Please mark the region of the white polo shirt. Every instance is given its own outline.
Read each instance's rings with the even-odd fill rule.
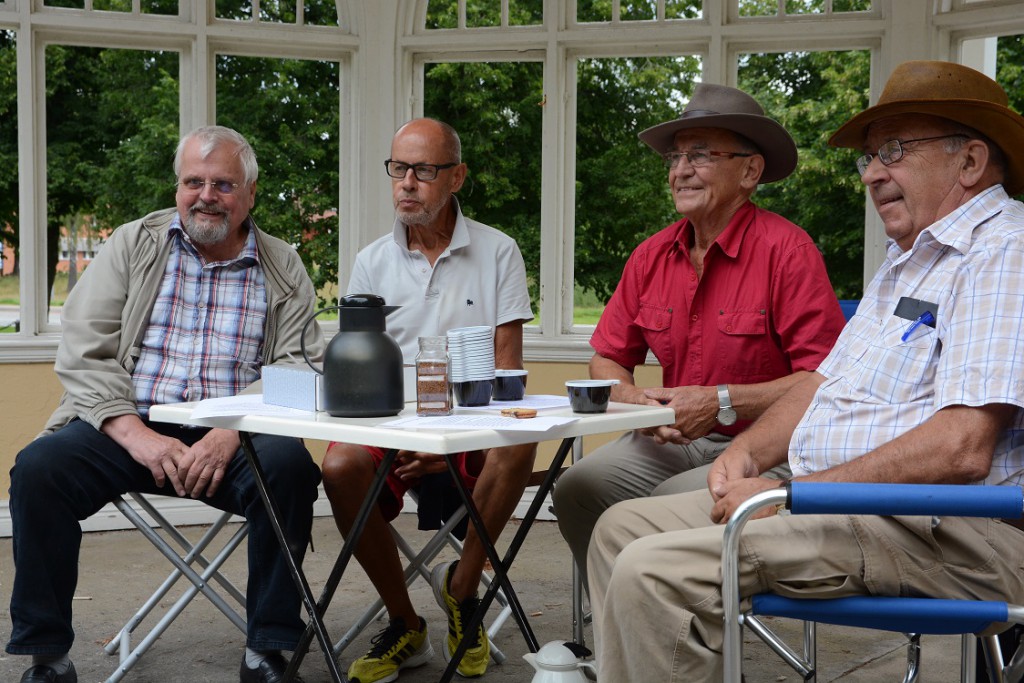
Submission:
[[[529,321],[533,318],[527,286],[525,265],[516,242],[501,231],[464,217],[455,197],[456,224],[450,245],[439,257],[433,267],[421,252],[408,249],[406,227],[396,218],[392,233],[383,236],[361,250],[357,256],[347,290],[349,294],[370,293],[382,296],[387,305],[402,306],[387,317],[387,331],[399,342],[406,364],[413,363],[418,352],[418,336],[443,336],[452,328],[481,325],[495,326],[518,320]]]

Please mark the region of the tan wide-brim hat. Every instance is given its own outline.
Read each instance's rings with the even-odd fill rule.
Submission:
[[[766,116],[761,106],[749,95],[735,88],[719,85],[701,83],[696,86],[692,97],[678,118],[649,128],[639,133],[638,137],[658,153],[663,154],[673,149],[675,134],[682,130],[694,128],[722,128],[744,136],[754,143],[765,160],[765,167],[759,182],[768,183],[783,179],[792,173],[797,164],[797,147],[791,136],[781,124]]]
[[[829,145],[862,150],[868,126],[879,119],[904,114],[924,114],[946,118],[978,131],[995,143],[1006,157],[1007,165],[1004,187],[1011,196],[1024,191],[1024,117],[1009,108],[1007,95],[998,83],[974,69],[953,63],[941,61],[910,61],[901,64],[893,71],[876,105],[855,116],[838,129],[829,140]]]

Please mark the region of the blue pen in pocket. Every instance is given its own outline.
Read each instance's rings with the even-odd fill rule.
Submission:
[[[907,342],[918,327],[922,325],[933,326],[936,320],[930,311],[925,311],[916,319],[908,327],[901,337],[901,342]]]

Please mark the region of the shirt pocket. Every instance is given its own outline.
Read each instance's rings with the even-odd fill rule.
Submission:
[[[883,328],[881,336],[869,351],[862,366],[870,375],[871,392],[879,401],[893,403],[906,403],[918,400],[931,393],[940,347],[937,329],[922,324],[913,329],[904,341],[903,337],[913,322],[893,316]]]
[[[644,338],[648,347],[656,357],[663,359],[672,358],[673,346],[671,333],[673,314],[673,308],[641,301],[639,310],[634,321],[636,325],[642,329]]]
[[[734,377],[757,380],[772,369],[772,360],[766,352],[765,339],[768,329],[765,312],[759,311],[722,311],[717,317],[717,335],[714,355],[717,367],[721,368]]]

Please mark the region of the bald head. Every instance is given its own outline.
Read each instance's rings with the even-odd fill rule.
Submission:
[[[461,142],[458,134],[453,127],[441,121],[430,118],[420,118],[411,120],[398,129],[393,138],[392,153],[394,149],[394,141],[408,136],[420,138],[430,146],[443,152],[448,162],[461,163]]]

